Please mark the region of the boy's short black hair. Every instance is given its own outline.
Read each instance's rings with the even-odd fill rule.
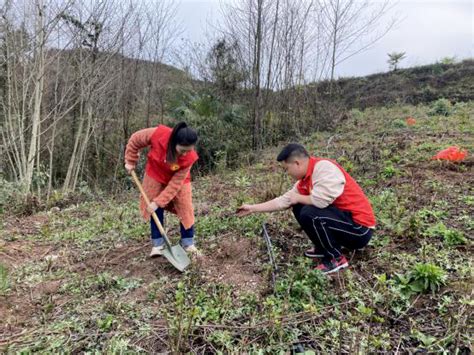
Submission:
[[[277,157],[277,161],[280,162],[289,160],[290,158],[299,157],[309,157],[309,153],[307,151],[302,145],[295,143],[291,143],[284,147]]]

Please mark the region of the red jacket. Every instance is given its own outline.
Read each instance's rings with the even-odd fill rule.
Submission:
[[[372,207],[368,199],[365,195],[361,188],[353,178],[336,162],[332,160],[315,157],[311,157],[308,165],[308,169],[305,177],[298,182],[297,188],[300,194],[305,195],[310,195],[313,186],[312,177],[315,166],[320,160],[329,160],[339,168],[344,175],[346,182],[342,194],[334,200],[332,204],[341,210],[350,212],[354,221],[360,225],[368,227],[372,227],[375,226],[376,222]]]
[[[155,180],[166,185],[178,170],[187,168],[193,165],[199,158],[197,153],[193,150],[185,154],[178,157],[176,163],[169,164],[166,160],[167,147],[171,135],[172,129],[163,125],[159,125],[155,131],[151,138],[151,147],[148,156],[146,167],[146,173]],[[190,172],[183,183],[189,183],[191,180]]]

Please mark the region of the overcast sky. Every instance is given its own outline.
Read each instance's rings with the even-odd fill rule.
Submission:
[[[395,16],[402,18],[395,28],[370,49],[349,59],[340,65],[336,70],[338,76],[359,76],[388,70],[387,53],[392,52],[406,52],[406,58],[401,62],[401,67],[411,66],[432,63],[445,57],[456,57],[457,60],[474,57],[474,15],[473,0],[400,0],[392,9],[387,18]],[[208,24],[221,18],[219,0],[181,0],[178,11],[178,20],[182,22],[184,31],[183,36],[194,41],[203,41],[206,32],[212,31]]]

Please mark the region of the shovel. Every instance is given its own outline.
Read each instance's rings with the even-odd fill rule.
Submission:
[[[172,246],[155,212],[154,211],[151,215],[153,219],[165,241],[165,248],[163,252],[163,256],[177,269],[182,272],[184,271],[186,267],[190,264],[190,259],[181,245]],[[132,177],[147,205],[148,206],[150,202],[134,170],[132,170],[131,173]]]

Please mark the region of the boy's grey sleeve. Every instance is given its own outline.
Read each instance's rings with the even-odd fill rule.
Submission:
[[[346,181],[343,172],[334,164],[327,160],[321,160],[315,166],[312,176],[313,188],[311,194],[311,200],[314,206],[321,208],[325,208],[331,204],[338,197],[342,194]]]
[[[274,203],[275,203],[275,207],[280,210],[283,210],[288,208],[292,205],[291,204],[289,196],[290,192],[297,192],[297,187],[296,189],[297,184],[295,184],[292,188],[284,194],[271,201]]]

